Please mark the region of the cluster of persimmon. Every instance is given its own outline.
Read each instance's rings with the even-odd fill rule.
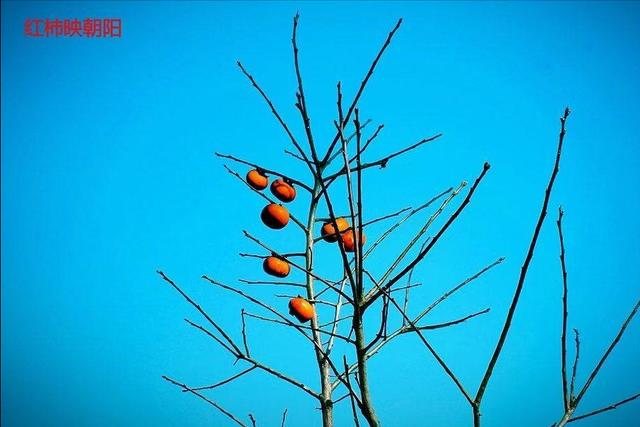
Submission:
[[[271,203],[264,207],[261,213],[261,218],[264,224],[270,228],[275,229],[282,229],[288,224],[290,217],[288,209],[282,205]],[[284,203],[288,203],[294,200],[296,196],[296,191],[291,182],[283,178],[279,178],[271,184],[270,189],[274,196]],[[258,169],[253,169],[248,172],[246,178],[247,183],[253,188],[258,191],[266,189],[269,183],[269,177],[262,171]]]
[[[290,217],[288,209],[280,204],[271,203],[264,207],[261,213],[261,220],[268,227],[272,229],[282,229],[288,224]],[[275,254],[265,258],[263,262],[263,270],[268,274],[276,277],[283,278],[289,275],[290,271],[290,266],[284,257],[276,256]],[[297,297],[291,299],[289,303],[289,312],[303,323],[310,321],[314,315],[314,308],[307,300],[298,295]],[[280,178],[272,182],[270,189],[272,194],[279,200],[285,203],[292,202],[296,196],[296,190],[290,181],[284,178]],[[253,188],[258,191],[266,189],[269,184],[269,178],[264,171],[257,169],[253,169],[248,172],[246,176],[246,182]]]
[[[356,234],[346,219],[341,217],[335,219],[335,227],[333,221],[329,221],[325,222],[321,230],[321,234],[324,240],[330,243],[336,243],[339,239],[338,235],[341,235],[344,248],[346,252],[354,252],[356,244]],[[359,244],[361,248],[366,243],[366,236],[364,233],[360,233]],[[336,225],[337,227],[337,233],[336,230]]]
[[[353,229],[345,218],[336,218],[335,225],[333,221],[328,221],[323,224],[321,231],[322,237],[326,242],[333,243],[337,242],[341,236],[345,251],[354,253],[356,244],[356,236]],[[281,204],[271,203],[264,207],[261,213],[261,220],[268,227],[272,229],[282,229],[288,224],[290,217],[288,209]],[[284,257],[274,254],[265,258],[263,262],[263,270],[268,274],[280,278],[288,276],[290,272],[290,265]],[[314,309],[311,303],[299,295],[289,301],[289,312],[301,322],[304,323],[312,319],[314,315]],[[271,193],[279,200],[285,203],[292,202],[296,196],[296,191],[291,181],[285,178],[279,178],[272,182],[270,189]],[[263,170],[253,169],[246,174],[246,181],[254,190],[261,191],[269,187],[269,178]],[[360,233],[359,243],[362,248],[366,240],[365,233]]]

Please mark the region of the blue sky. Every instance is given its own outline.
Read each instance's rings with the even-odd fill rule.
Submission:
[[[640,4],[632,2],[448,3],[250,3],[2,2],[2,424],[9,426],[184,426],[227,425],[220,413],[161,380],[163,373],[195,385],[211,383],[239,371],[230,357],[183,322],[184,316],[200,321],[196,313],[154,274],[159,267],[181,284],[238,338],[240,300],[200,281],[203,272],[233,284],[237,278],[261,279],[260,264],[236,255],[257,250],[240,232],[245,228],[279,249],[294,250],[304,243],[294,226],[275,233],[258,222],[263,202],[226,173],[213,151],[227,152],[279,168],[308,181],[304,167],[282,152],[291,145],[261,100],[235,66],[238,58],[254,73],[300,137],[303,132],[293,105],[295,84],[290,47],[291,17],[300,10],[301,62],[316,139],[323,148],[333,133],[336,82],[340,79],[349,100],[390,28],[400,16],[405,21],[374,75],[360,104],[362,116],[386,127],[367,155],[370,161],[440,131],[442,139],[365,176],[365,217],[373,218],[406,206],[415,206],[462,180],[473,180],[487,159],[493,167],[471,204],[414,275],[425,285],[413,292],[410,309],[414,314],[455,284],[502,255],[507,261],[434,311],[425,321],[436,324],[490,306],[491,313],[456,327],[427,334],[470,390],[475,391],[498,335],[537,216],[552,165],[560,116],[566,104],[572,108],[560,174],[511,334],[484,401],[485,426],[537,426],[550,424],[561,415],[559,352],[561,281],[555,221],[558,204],[564,207],[571,304],[570,326],[581,329],[583,347],[578,381],[581,385],[639,296],[640,223],[638,123],[640,119]],[[372,393],[382,421],[386,426],[470,425],[469,406],[416,338],[406,335],[371,360]],[[212,398],[243,418],[251,411],[261,425],[276,425],[285,407],[292,425],[320,425],[314,401],[297,390],[256,372],[211,394]],[[637,393],[640,325],[634,322],[581,405],[584,412]],[[248,329],[256,356],[317,388],[311,347],[290,331],[252,321]],[[116,17],[123,21],[122,39],[30,39],[23,34],[25,18]],[[371,270],[379,273],[425,219],[424,215],[410,222],[372,258]],[[637,402],[580,424],[584,426],[628,426],[640,421],[640,406]],[[330,247],[318,248],[318,268],[332,274],[339,260]],[[336,425],[348,424],[350,410],[346,400],[336,408]],[[285,311],[286,300],[273,297],[272,289],[254,292]],[[291,209],[303,216],[305,198]],[[383,225],[370,228],[370,239],[383,231]]]

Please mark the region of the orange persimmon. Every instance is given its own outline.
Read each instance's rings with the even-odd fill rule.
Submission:
[[[338,241],[338,235],[335,230],[332,220],[327,222],[325,222],[321,230],[321,234],[324,240],[331,243]],[[336,219],[336,224],[338,227],[338,232],[341,233],[349,228],[349,224],[346,219],[341,217]]]
[[[246,180],[249,185],[253,188],[257,190],[261,190],[265,189],[268,185],[269,180],[267,176],[263,172],[256,169],[253,169],[248,172],[246,176]]]
[[[293,201],[296,196],[296,191],[292,184],[281,178],[276,180],[272,183],[270,188],[273,195],[280,200],[287,203]]]
[[[287,276],[290,272],[290,267],[288,262],[284,259],[279,257],[274,256],[270,256],[265,258],[263,264],[263,268],[266,273],[273,276],[282,278]]]
[[[289,303],[289,313],[294,316],[302,323],[307,322],[313,318],[314,314],[314,309],[312,305],[305,299],[300,296],[295,297],[297,298],[292,298]]]
[[[287,224],[290,218],[289,212],[286,208],[282,206],[277,204],[271,203],[264,208],[261,213],[261,218],[264,224],[273,229],[280,229],[284,228]]]
[[[341,235],[342,237],[344,245],[345,251],[350,252],[354,252],[356,244],[355,241],[355,234],[353,230],[349,230]],[[363,232],[360,235],[360,241],[359,243],[361,248],[366,242],[366,236]]]

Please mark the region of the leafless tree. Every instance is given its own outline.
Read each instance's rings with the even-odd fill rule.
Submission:
[[[304,126],[304,143],[295,136],[264,89],[239,61],[237,65],[266,104],[295,149],[284,151],[301,162],[309,172],[310,179],[297,178],[276,169],[228,154],[216,153],[219,158],[281,178],[310,194],[305,218],[290,217],[304,235],[304,250],[294,253],[278,250],[244,230],[245,235],[263,254],[242,253],[241,256],[263,258],[275,256],[302,272],[305,278],[303,283],[278,280],[265,281],[240,279],[242,284],[274,287],[278,297],[289,298],[294,295],[281,294],[281,289],[292,288],[305,293],[305,299],[313,305],[322,304],[331,307],[334,315],[321,321],[316,309],[308,327],[237,286],[228,285],[206,275],[202,278],[212,286],[240,296],[262,313],[252,313],[243,307],[241,311],[242,344],[235,341],[214,319],[175,282],[161,271],[157,273],[198,311],[205,321],[204,326],[185,318],[190,326],[200,330],[246,366],[236,374],[210,385],[193,387],[165,376],[165,380],[209,403],[236,424],[244,426],[249,424],[203,394],[256,371],[262,371],[288,383],[317,400],[320,407],[323,427],[333,426],[333,407],[349,398],[355,426],[359,426],[361,417],[370,426],[379,426],[380,422],[371,397],[368,361],[393,339],[404,334],[415,334],[431,356],[455,385],[472,410],[474,427],[480,426],[482,401],[509,334],[545,217],[553,187],[558,174],[569,109],[564,111],[553,170],[545,192],[542,206],[505,320],[494,350],[475,394],[471,394],[426,337],[424,331],[454,326],[489,312],[489,307],[440,324],[422,324],[423,318],[448,298],[502,262],[504,257],[493,261],[448,291],[414,317],[408,312],[411,290],[421,284],[413,282],[413,272],[456,221],[468,206],[490,168],[489,163],[485,163],[460,203],[432,235],[426,236],[436,221],[468,186],[465,181],[434,196],[417,208],[407,208],[373,218],[365,209],[362,190],[365,170],[376,167],[384,168],[396,157],[407,154],[439,138],[441,134],[426,137],[377,159],[365,161],[367,150],[377,139],[384,125],[379,125],[367,139],[364,133],[371,120],[361,121],[358,103],[379,62],[402,23],[401,18],[392,28],[364,76],[351,103],[344,104],[341,84],[337,83],[335,134],[323,150],[315,141],[300,67],[297,34],[299,18],[297,14],[293,20],[292,42],[293,62],[297,83],[295,105]],[[252,356],[246,326],[247,317],[296,330],[313,348],[319,375],[318,385],[306,384]],[[558,222],[563,276],[562,374],[565,411],[557,426],[608,411],[637,398],[638,394],[581,416],[573,416],[575,410],[605,361],[622,336],[639,307],[638,302],[579,393],[574,396],[574,383],[579,355],[579,338],[576,330],[576,357],[570,382],[566,373],[567,281],[560,211]],[[345,186],[342,196],[348,207],[349,230],[355,241],[352,253],[345,245],[344,234],[335,233],[344,274],[337,281],[326,277],[314,267],[314,246],[323,239],[317,235],[317,222],[329,223],[339,231],[333,188],[342,181]],[[375,277],[367,267],[367,257],[408,220],[434,206],[437,206],[403,249],[391,262],[380,277]],[[368,225],[392,219],[396,220],[368,248],[360,241]],[[249,185],[240,173],[225,163],[226,170],[271,204],[278,201]],[[332,351],[337,340],[351,347],[351,364],[345,355],[340,361]],[[390,330],[390,311],[396,312],[402,321],[397,328]],[[375,322],[365,320],[365,312],[379,313]],[[256,426],[254,415],[248,414],[250,424]],[[282,418],[282,427],[286,420],[286,409]],[[339,162],[337,169],[330,167]]]

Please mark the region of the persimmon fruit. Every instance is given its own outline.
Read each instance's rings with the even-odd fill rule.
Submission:
[[[302,323],[307,322],[313,318],[314,314],[314,309],[312,305],[305,299],[300,296],[295,297],[297,298],[292,298],[289,303],[289,313],[294,316]]]
[[[296,196],[296,191],[292,184],[281,178],[276,180],[272,183],[270,188],[273,195],[281,201],[286,203],[290,202],[294,200]]]
[[[324,240],[331,243],[338,241],[338,235],[335,230],[335,228],[332,221],[327,221],[323,226],[321,230],[321,234]],[[341,217],[336,219],[336,224],[338,228],[338,232],[341,233],[349,228],[349,224],[346,219]]]
[[[288,262],[284,259],[279,257],[274,256],[270,256],[265,258],[263,264],[263,268],[266,273],[273,276],[282,278],[287,276],[290,272],[290,266]]]
[[[253,188],[257,190],[261,190],[265,189],[268,185],[269,180],[267,176],[262,172],[256,169],[253,169],[248,172],[246,176],[246,180],[249,185]]]
[[[350,252],[354,252],[356,244],[355,239],[355,234],[353,230],[349,230],[342,234],[345,251]],[[366,242],[366,236],[364,233],[360,233],[360,239],[359,243],[361,248]]]
[[[261,214],[261,218],[264,224],[273,229],[281,229],[285,227],[288,223],[290,218],[290,214],[286,208],[282,206],[277,204],[272,203],[263,208]]]

